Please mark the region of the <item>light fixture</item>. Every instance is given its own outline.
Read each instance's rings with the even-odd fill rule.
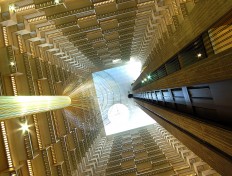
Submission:
[[[198,58],[202,57],[202,55],[203,54],[199,53],[197,55]]]
[[[142,83],[144,83],[144,80],[142,80]]]
[[[3,121],[0,122],[2,135],[3,136],[3,140],[5,148],[7,159],[9,168],[12,168],[13,166],[13,164],[10,151],[9,147],[8,138],[7,136],[5,122]]]
[[[23,132],[23,133],[29,130],[29,126],[28,126],[27,122],[23,124],[21,124],[21,128],[20,128]]]
[[[27,164],[29,173],[29,176],[33,176],[34,174],[33,175],[33,170],[31,160],[27,160]]]
[[[116,59],[112,60],[113,63],[117,63],[121,62],[121,59]]]
[[[69,96],[17,96],[17,87],[14,76],[11,77],[11,82],[13,87],[14,95],[16,96],[0,96],[0,100],[1,104],[0,109],[1,107],[0,120],[4,119],[13,118],[20,116],[25,116],[31,114],[36,114],[34,113],[49,111],[55,109],[60,109],[68,106],[71,105],[71,100]]]
[[[16,64],[14,62],[10,62],[10,65],[13,66]]]
[[[151,76],[149,75],[146,77],[149,79],[151,79]]]
[[[3,28],[3,33],[5,45],[6,46],[10,45],[9,44],[8,36],[7,31],[7,27],[5,26],[3,26],[2,30]]]
[[[147,81],[147,78],[145,78],[144,81]]]
[[[42,143],[40,135],[40,132],[38,124],[37,116],[34,114],[31,116],[33,117],[35,129],[38,143],[40,151],[41,149],[42,151]]]
[[[10,4],[9,7],[9,11],[13,12],[17,9],[16,8],[15,4]]]
[[[56,5],[60,4],[60,0],[54,0],[54,4]]]
[[[94,6],[99,6],[103,5],[114,2],[114,0],[107,0],[107,1],[96,3],[95,2]]]

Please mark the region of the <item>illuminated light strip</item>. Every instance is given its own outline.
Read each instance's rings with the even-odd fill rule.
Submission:
[[[66,96],[0,96],[0,119],[8,119],[23,116],[52,110],[56,109],[60,109],[68,106],[72,103],[70,97]]]
[[[173,10],[175,14],[175,15],[179,15],[178,7],[176,2],[172,1]]]
[[[57,161],[55,153],[54,147],[55,146],[51,145],[51,150],[53,162],[55,165],[57,162]]]
[[[13,89],[14,96],[17,96],[18,94],[17,87],[16,83],[15,78],[14,76],[11,76],[11,81]]]
[[[9,146],[8,140],[6,132],[5,122],[3,121],[1,121],[1,128],[4,144],[7,157],[8,167],[11,168],[13,167],[13,165],[10,151]]]
[[[23,49],[22,40],[20,35],[17,36],[19,47],[20,53],[23,53]]]
[[[37,116],[34,114],[32,115],[33,117],[35,128],[37,138],[39,149],[42,150],[43,149],[42,140],[41,142],[40,132],[38,124]]]
[[[100,3],[95,3],[94,6],[100,6],[114,2],[116,1],[114,0],[107,0],[109,1],[98,2]]]
[[[30,47],[32,56],[35,57],[35,52],[33,44],[33,42],[30,42]]]
[[[37,80],[38,84],[39,94],[42,95],[43,93],[42,86],[41,85],[41,81],[38,80],[38,82]]]
[[[96,15],[93,15],[84,17],[78,19],[78,21],[90,20],[96,18]]]
[[[154,1],[147,1],[149,2],[144,2],[136,5],[139,7],[142,6],[151,5],[149,4],[154,4]]]
[[[61,36],[63,33],[59,31],[51,34],[46,35],[49,37],[47,38],[53,38],[59,36]]]
[[[44,26],[37,29],[40,31],[46,30],[55,29],[55,25],[47,25],[49,26]]]
[[[21,12],[26,10],[35,9],[35,5],[33,3],[32,5],[28,5],[23,7],[21,7],[17,9],[15,9],[15,12]]]
[[[54,111],[52,111],[52,115],[54,120],[54,123],[57,137],[58,136],[60,136],[60,131],[58,127],[59,127],[57,120],[56,115]]]
[[[36,8],[39,9],[41,9],[51,7],[62,4],[63,0],[52,0],[50,1],[38,4],[36,4]]]
[[[3,33],[5,46],[8,46],[9,44],[9,42],[7,32],[7,28],[5,26],[1,29],[3,29]]]
[[[35,22],[46,19],[46,15],[42,15],[44,16],[41,16],[33,18],[26,20],[29,22],[27,23]]]
[[[30,176],[33,176],[34,175],[32,165],[31,160],[27,160],[27,165],[29,173]]]

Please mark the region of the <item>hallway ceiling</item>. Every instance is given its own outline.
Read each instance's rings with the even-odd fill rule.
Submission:
[[[7,19],[9,15],[7,12],[9,7],[11,7],[11,17],[9,20],[5,20],[1,25],[12,25],[16,22],[20,30],[19,35],[24,35],[29,34],[31,38],[30,41],[39,48],[41,57],[52,57],[58,62],[62,61],[71,66],[80,69],[84,69],[91,72],[121,65],[129,61],[131,57],[135,57],[144,63],[149,54],[159,39],[163,31],[167,31],[166,25],[171,24],[172,20],[170,16],[164,14],[171,6],[164,6],[163,0],[88,0],[31,0],[13,1],[0,1],[4,18]],[[15,19],[11,18],[15,16]]]

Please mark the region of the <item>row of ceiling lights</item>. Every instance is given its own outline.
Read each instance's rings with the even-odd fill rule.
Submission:
[[[9,11],[14,12],[17,10],[17,6],[14,4],[10,4],[9,7]],[[54,0],[54,3],[55,5],[59,5],[61,2],[61,0]],[[30,5],[32,6],[27,6],[30,7],[34,7],[34,5]]]
[[[141,81],[143,82],[141,83],[144,83],[150,80],[151,80],[151,76],[149,75]]]

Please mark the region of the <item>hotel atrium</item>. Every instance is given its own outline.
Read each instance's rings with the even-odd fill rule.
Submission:
[[[232,42],[232,0],[226,0],[36,0],[0,0],[0,176],[167,176],[231,176],[232,170]]]

